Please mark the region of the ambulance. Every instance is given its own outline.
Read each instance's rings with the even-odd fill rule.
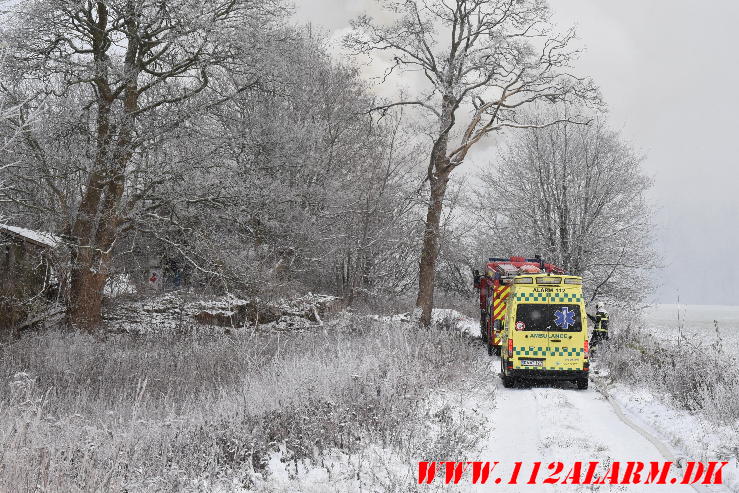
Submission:
[[[564,274],[563,270],[556,266],[543,261],[539,255],[534,258],[517,257],[503,258],[489,258],[482,273],[476,270],[474,272],[474,287],[479,291],[480,309],[480,320],[481,338],[486,344],[490,355],[494,354],[501,355],[501,335],[505,324],[506,310],[513,277],[520,274],[531,274],[548,273]]]
[[[588,385],[589,363],[589,347],[585,306],[583,298],[581,277],[545,272],[534,274],[517,274],[510,279],[510,293],[507,300],[501,339],[501,377],[504,387],[509,388],[515,385],[517,380],[526,379],[566,380],[574,382],[579,389],[586,389]]]

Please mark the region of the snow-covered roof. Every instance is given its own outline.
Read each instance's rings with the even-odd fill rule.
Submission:
[[[51,248],[55,248],[62,243],[62,238],[56,235],[46,232],[37,231],[25,228],[4,224],[0,224],[0,231],[6,231],[22,238],[25,240],[38,245]]]

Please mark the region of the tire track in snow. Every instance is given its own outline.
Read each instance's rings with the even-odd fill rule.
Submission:
[[[579,449],[584,457],[589,454],[594,456],[607,450],[606,446],[599,441],[594,439],[577,425],[583,421],[582,410],[573,404],[568,396],[572,391],[572,389],[555,387],[554,388],[533,386],[532,391],[537,403],[537,407],[545,410],[540,421],[540,436],[543,431],[544,435],[540,442],[539,447],[542,456],[553,460],[568,454],[571,449]]]
[[[497,396],[495,408],[490,411],[488,418],[494,425],[494,430],[484,444],[480,460],[501,461],[494,475],[505,479],[502,484],[470,485],[461,491],[499,491],[529,493],[546,492],[582,492],[589,491],[610,492],[694,492],[694,488],[679,484],[657,485],[509,485],[504,484],[516,461],[524,462],[518,482],[526,482],[531,472],[532,462],[541,460],[542,466],[538,478],[539,483],[550,474],[546,467],[549,462],[561,461],[566,465],[560,480],[574,461],[599,461],[602,465],[615,461],[664,461],[665,457],[659,447],[621,419],[606,398],[594,390],[578,390],[568,383],[534,384],[527,388],[504,389],[498,377],[499,360],[494,358],[491,371]]]
[[[607,386],[598,378],[591,379],[596,385],[596,390],[604,396],[613,409],[617,417],[624,423],[642,436],[655,446],[665,459],[679,465],[680,469],[684,469],[681,463],[681,458],[676,457],[670,448],[663,442],[654,435],[628,417],[621,407],[611,396],[608,392]],[[702,485],[690,485],[695,492],[702,493],[714,493],[723,492],[728,490],[718,485],[709,487]]]

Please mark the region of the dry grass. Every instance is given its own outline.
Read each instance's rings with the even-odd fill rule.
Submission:
[[[28,336],[0,352],[0,491],[179,491],[193,489],[195,479],[212,484],[238,476],[247,488],[254,473],[264,473],[268,456],[280,447],[290,460],[319,462],[333,449],[355,454],[371,444],[395,450],[402,456],[428,459],[458,457],[475,444],[477,433],[465,428],[478,425],[452,420],[449,409],[424,404],[437,388],[452,388],[480,373],[479,348],[455,332],[439,329],[421,333],[408,324],[374,322],[358,317],[336,321],[320,333],[260,334],[245,336],[179,335],[140,337],[127,335],[109,336],[103,340],[82,334],[54,333]],[[428,434],[429,423],[434,422],[444,433]]]
[[[679,408],[694,412],[699,412],[714,423],[736,427],[739,422],[739,401],[735,396],[739,395],[739,361],[736,356],[725,348],[717,331],[700,340],[682,337],[676,343],[661,341],[646,330],[629,326],[617,331],[598,356],[598,362],[608,369],[610,377],[627,384],[644,387],[668,396]]]

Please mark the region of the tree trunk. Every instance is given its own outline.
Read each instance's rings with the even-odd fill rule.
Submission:
[[[76,255],[76,264],[73,268],[70,289],[70,300],[68,312],[69,322],[72,327],[90,332],[102,323],[102,310],[103,290],[106,280],[106,276],[94,270],[91,266],[93,262],[92,256],[87,254],[90,250],[86,248],[83,255]]]
[[[423,239],[419,270],[419,290],[416,303],[416,307],[421,309],[421,316],[419,321],[422,327],[430,327],[433,304],[436,263],[439,251],[439,236],[443,202],[445,195],[449,178],[449,172],[443,163],[435,169],[446,169],[442,173],[436,174],[431,182],[431,188]],[[441,160],[446,157],[442,155]]]
[[[99,103],[97,119],[97,147],[94,168],[88,179],[72,230],[76,243],[71,253],[71,276],[68,311],[68,322],[73,327],[89,331],[101,323],[102,291],[106,279],[100,280],[100,266],[95,261],[99,250],[95,242],[96,225],[100,222],[98,215],[104,187],[104,170],[108,164],[110,143],[110,122],[111,100],[104,100]]]
[[[70,326],[91,332],[102,323],[102,312],[103,290],[111,270],[112,260],[112,249],[116,239],[118,225],[117,206],[123,194],[122,174],[114,178],[110,178],[102,202],[98,199],[96,205],[100,210],[98,223],[96,229],[85,236],[77,236],[79,244],[73,249],[70,291],[70,301],[68,313]]]
[[[136,14],[132,3],[128,3],[126,16],[127,44],[123,69],[126,79],[122,102],[123,113],[116,125],[111,125],[112,109],[115,99],[110,87],[105,63],[98,65],[97,74],[98,101],[96,159],[81,202],[73,231],[78,243],[72,254],[72,268],[68,316],[70,325],[90,332],[102,323],[103,290],[111,270],[113,258],[113,249],[121,222],[118,208],[124,193],[126,168],[133,155],[132,139],[139,96],[137,83],[140,69],[136,64],[139,45]],[[92,47],[97,61],[107,61],[110,44],[103,28],[107,25],[107,6],[101,1],[98,5],[99,27]]]

